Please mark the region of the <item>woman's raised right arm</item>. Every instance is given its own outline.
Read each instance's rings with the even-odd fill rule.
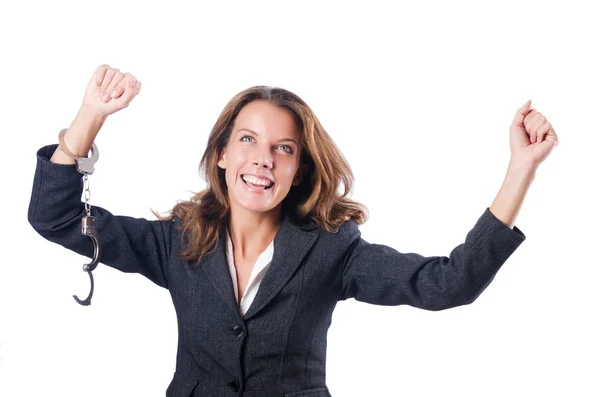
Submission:
[[[77,171],[75,161],[61,151],[56,143],[40,148],[37,153],[37,162],[28,214],[28,219],[33,228],[41,235],[48,240],[89,258],[93,257],[94,248],[91,238],[81,234],[81,218],[86,215],[85,205],[82,201],[83,183],[82,174]],[[160,286],[168,288],[166,267],[170,257],[173,239],[175,235],[175,221],[150,220],[120,215],[114,215],[103,207],[91,205],[91,215],[95,217],[101,252],[98,261],[123,272],[141,274]],[[106,70],[102,71],[103,80],[97,79],[98,69],[90,81],[83,105],[64,137],[68,149],[75,155],[86,156],[98,132],[107,116],[126,106],[139,91],[139,84],[130,84],[131,79],[118,73],[110,73]],[[113,98],[99,105],[93,101],[101,100],[103,91],[116,93]],[[111,82],[104,84],[109,75]]]

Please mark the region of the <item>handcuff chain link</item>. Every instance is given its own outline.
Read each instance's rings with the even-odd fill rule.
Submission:
[[[89,182],[88,175],[89,174],[85,173],[83,178],[84,186],[84,191],[85,207],[87,216],[91,216],[91,207],[90,202],[91,196],[91,192],[89,188]]]

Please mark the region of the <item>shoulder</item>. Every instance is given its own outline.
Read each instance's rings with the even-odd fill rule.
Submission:
[[[342,248],[346,247],[361,237],[358,223],[355,220],[351,219],[350,220],[344,221],[336,232],[328,232],[323,228],[319,226],[319,231],[321,236],[328,244],[338,246],[336,247]]]

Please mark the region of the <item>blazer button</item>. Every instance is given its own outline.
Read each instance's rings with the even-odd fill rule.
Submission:
[[[240,325],[237,325],[232,328],[230,327],[229,329],[235,332],[236,332],[236,336],[239,338],[243,336],[245,331],[244,327]]]
[[[235,392],[238,392],[239,390],[239,383],[235,379],[231,381],[227,384],[227,385],[231,387]]]

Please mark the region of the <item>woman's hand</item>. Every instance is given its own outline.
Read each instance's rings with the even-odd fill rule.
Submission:
[[[552,126],[542,114],[530,107],[532,100],[528,100],[517,112],[509,129],[510,133],[511,163],[518,164],[536,169],[558,144],[558,137]]]
[[[104,64],[97,68],[87,86],[83,101],[83,106],[98,116],[105,117],[126,107],[141,90],[141,82],[129,73],[122,73],[118,69],[110,68],[108,65]]]

